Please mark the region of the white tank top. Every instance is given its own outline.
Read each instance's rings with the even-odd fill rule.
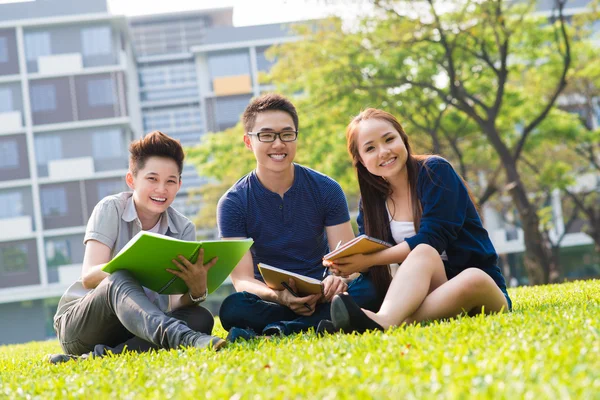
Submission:
[[[411,221],[397,221],[393,219],[390,213],[386,201],[386,208],[390,222],[390,226],[393,239],[398,245],[406,240],[405,239],[416,235],[414,227],[414,223]],[[445,250],[441,255],[442,260],[446,261],[448,260]]]

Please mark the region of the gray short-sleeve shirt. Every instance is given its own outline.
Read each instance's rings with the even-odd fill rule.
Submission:
[[[91,240],[95,240],[111,248],[111,259],[128,243],[130,239],[143,230],[134,205],[132,192],[123,192],[118,194],[105,197],[95,207],[88,222],[84,239],[84,244]],[[193,241],[196,235],[194,223],[170,206],[163,214],[160,220],[159,233],[182,240]],[[84,296],[94,289],[84,289],[81,278],[69,287],[60,300],[54,320],[56,321],[68,308],[75,304]],[[158,295],[157,304],[163,311],[168,311],[168,295]]]

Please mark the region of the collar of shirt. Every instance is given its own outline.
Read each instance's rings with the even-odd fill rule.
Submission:
[[[137,222],[141,228],[141,223],[139,220],[133,199],[133,194],[128,199],[125,209],[122,215],[122,219],[127,222],[132,222],[137,220]],[[173,234],[177,234],[178,231],[167,210],[161,215],[159,233],[164,235],[170,230]]]

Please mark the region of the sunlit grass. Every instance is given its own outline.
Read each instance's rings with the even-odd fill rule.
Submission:
[[[512,313],[485,317],[480,316],[362,335],[329,335],[319,339],[313,334],[299,335],[267,341],[257,340],[231,345],[218,353],[193,349],[154,352],[140,355],[132,354],[54,365],[45,362],[45,354],[61,352],[59,345],[54,341],[0,347],[0,398],[183,398],[328,398],[453,398],[600,399],[600,280],[538,287],[528,287],[509,290],[515,307]],[[216,333],[224,336],[225,332],[218,326]]]

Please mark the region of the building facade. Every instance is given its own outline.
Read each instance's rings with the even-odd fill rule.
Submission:
[[[60,0],[46,0],[42,2],[17,3],[0,5],[0,313],[3,323],[0,332],[0,343],[11,343],[44,338],[52,335],[51,321],[58,299],[67,285],[79,276],[83,255],[82,240],[87,220],[94,206],[102,197],[125,188],[123,177],[127,169],[127,143],[142,132],[135,63],[126,18],[109,15],[105,2],[100,0],[73,3]]]
[[[273,88],[259,83],[259,73],[268,71],[274,62],[265,56],[265,52],[270,46],[290,40],[298,40],[291,33],[289,25],[281,24],[241,27],[233,27],[231,7],[204,11],[156,15],[132,18],[130,22],[139,76],[141,105],[144,133],[159,129],[180,140],[183,145],[190,146],[197,145],[205,132],[218,132],[236,125],[240,120],[240,116],[252,97]],[[197,215],[202,203],[197,191],[206,181],[192,164],[185,164],[182,177],[183,185],[173,206],[192,219]],[[204,235],[215,235],[212,230]]]
[[[84,253],[83,238],[87,220],[96,203],[103,197],[126,189],[124,178],[127,170],[128,142],[156,128],[180,140],[186,147],[197,144],[204,133],[234,126],[251,97],[269,88],[258,83],[258,72],[268,70],[273,63],[265,58],[264,51],[273,44],[290,39],[289,28],[279,24],[240,28],[233,28],[231,8],[159,15],[128,19],[110,14],[105,0],[90,0],[75,3],[63,0],[0,4],[0,316],[3,322],[0,331],[0,344],[23,342],[53,337],[52,319],[59,298],[69,285],[79,277]],[[194,166],[185,164],[183,175],[184,187],[173,205],[193,219],[202,205],[198,198],[190,200],[190,192],[204,183]]]

